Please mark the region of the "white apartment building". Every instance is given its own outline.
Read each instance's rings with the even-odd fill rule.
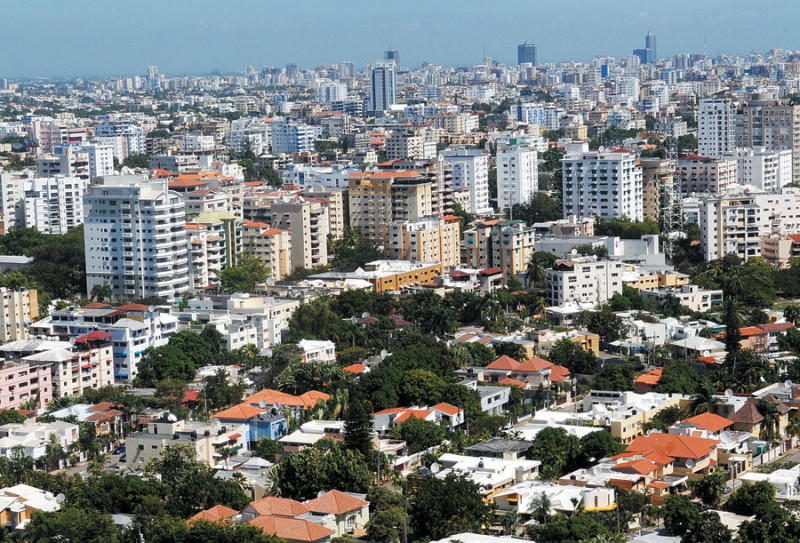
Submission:
[[[50,178],[36,178],[26,181],[25,197],[24,204],[25,227],[35,229],[44,234],[64,235],[71,229],[83,223],[83,197],[86,192],[88,184],[87,180],[76,177],[68,177],[58,176]]]
[[[700,100],[698,118],[698,154],[703,157],[720,158],[723,154],[735,152],[736,105],[730,97],[722,98],[708,98]]]
[[[448,150],[441,153],[444,161],[452,167],[453,189],[464,188],[469,189],[470,197],[470,207],[467,211],[476,215],[484,215],[493,212],[489,199],[488,174],[488,156],[483,150]]]
[[[347,99],[348,91],[347,85],[338,82],[326,81],[319,84],[317,93],[318,101],[321,103],[328,103]]]
[[[584,257],[570,260],[562,260],[555,263],[552,270],[547,270],[547,301],[552,306],[559,306],[569,302],[581,304],[590,304],[595,306],[605,303],[616,294],[622,292],[622,277],[625,270],[625,264],[619,261],[599,260],[594,257]]]
[[[683,157],[676,162],[676,166],[673,184],[686,196],[693,194],[721,194],[726,192],[727,188],[737,183],[738,179],[737,166],[737,158],[713,158],[691,154]]]
[[[178,193],[168,190],[168,181],[148,180],[146,176],[105,176],[84,196],[85,220],[84,242],[87,273],[87,293],[96,285],[108,285],[116,298],[135,299],[156,296],[171,301],[189,289],[188,260],[186,252],[185,207]]]
[[[623,150],[605,151],[589,151],[587,143],[567,144],[567,152],[562,160],[563,186],[563,213],[565,217],[574,215],[579,218],[599,217],[608,219],[625,217],[635,221],[643,221],[643,176],[641,166],[637,164],[635,153]]]
[[[430,158],[425,156],[425,138],[422,134],[409,130],[394,130],[389,133],[385,140],[386,158],[391,160],[413,159],[411,160]]]
[[[794,183],[800,183],[800,106],[781,103],[775,100],[770,95],[754,95],[753,100],[741,106],[737,113],[735,134],[737,147],[764,147],[769,150],[788,150],[792,151]]]
[[[216,146],[214,135],[190,134],[183,134],[175,138],[181,150],[187,152],[213,152]]]
[[[115,155],[113,146],[100,143],[101,142],[83,142],[79,144],[64,144],[55,147],[54,151],[57,156],[62,155],[68,147],[77,155],[88,162],[88,170],[90,178],[94,179],[101,176],[114,174],[114,159]],[[39,176],[43,176],[41,171]]]
[[[25,223],[24,201],[25,195],[25,183],[32,177],[33,172],[29,170],[25,170],[21,172],[0,172],[0,213],[2,213],[2,219],[5,233],[17,227],[24,227]]]
[[[769,192],[779,191],[785,185],[792,183],[792,150],[782,150],[770,151],[763,147],[756,148],[737,148],[735,152],[723,154],[723,158],[727,160],[737,160],[737,182],[741,185],[752,185]]]
[[[761,255],[760,238],[776,232],[787,234],[800,233],[800,190],[787,188],[779,194],[762,193],[730,194],[687,202],[696,212],[701,238],[701,249],[706,261],[717,259],[729,254],[735,254],[745,261],[752,257]],[[690,211],[686,216],[692,218],[695,214]]]
[[[292,120],[284,120],[286,121],[273,123],[271,130],[272,144],[272,153],[275,154],[305,152],[312,152],[315,150],[313,141],[319,136],[321,132],[318,127],[311,126]]]
[[[516,145],[497,152],[497,170],[498,206],[501,211],[513,207],[513,205],[528,202],[538,188],[538,163],[537,152],[525,145]]]
[[[116,116],[112,116],[95,126],[95,135],[101,142],[106,143],[102,138],[111,137],[121,137],[121,148],[115,147],[115,158],[122,162],[126,157],[135,154],[142,154],[146,152],[146,134],[143,128],[137,125],[131,117]]]
[[[538,103],[514,104],[509,111],[509,118],[514,121],[530,125],[535,125],[544,127],[548,130],[556,130],[560,128],[561,118],[565,113],[565,111],[554,106]]]
[[[38,295],[37,290],[21,289],[10,289],[0,286],[0,298],[2,302],[0,309],[0,341],[5,342],[28,338],[28,327],[39,316]]]
[[[205,288],[217,282],[216,272],[222,270],[224,258],[224,245],[222,237],[215,232],[211,231],[208,226],[200,224],[189,224],[184,226],[186,236],[189,276],[189,288],[194,291]]]

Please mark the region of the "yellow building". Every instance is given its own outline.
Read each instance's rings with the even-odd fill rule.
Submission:
[[[639,291],[646,290],[656,290],[662,288],[680,287],[689,284],[690,278],[688,275],[676,272],[660,273],[644,275],[640,275],[634,279],[623,278],[623,285],[633,288]]]
[[[658,220],[673,206],[673,194],[675,167],[675,163],[669,160],[654,158],[645,158],[641,160],[643,176],[643,195],[644,215],[645,219]]]
[[[291,253],[291,235],[289,231],[284,229],[271,228],[269,224],[245,220],[242,232],[242,242],[245,253],[257,258],[269,266],[271,275],[276,280],[281,280],[292,272]]]
[[[484,269],[493,267],[502,268],[505,281],[526,271],[528,263],[534,252],[535,236],[535,230],[527,226],[521,221],[503,221],[497,219],[478,222],[473,228],[464,231],[464,248],[466,265],[473,268]]]
[[[411,220],[430,216],[433,212],[432,182],[417,171],[381,171],[363,174],[359,173],[351,174],[349,181],[350,227],[359,227],[365,239],[377,243],[383,243],[386,225],[398,220]]]
[[[396,221],[387,225],[384,243],[385,258],[395,260],[412,260],[426,262],[441,262],[447,268],[460,266],[460,222],[457,216],[449,215],[440,219],[431,218],[409,221]]]
[[[334,284],[349,280],[362,280],[373,284],[375,292],[388,292],[399,291],[405,288],[431,284],[434,278],[444,273],[444,264],[437,262],[423,262],[392,260],[379,260],[365,264],[364,269],[353,272],[325,272],[310,276],[309,279],[320,280]]]

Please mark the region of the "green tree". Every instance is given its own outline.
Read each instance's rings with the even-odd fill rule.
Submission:
[[[260,259],[246,254],[238,255],[238,263],[234,266],[229,266],[217,273],[220,283],[221,291],[230,293],[241,292],[251,293],[255,291],[257,284],[264,283],[270,275],[270,270]]]
[[[538,543],[583,543],[591,541],[600,536],[607,536],[609,532],[605,525],[591,515],[577,515],[572,517],[561,516],[545,524],[529,527],[528,532],[529,536]]]
[[[557,342],[552,348],[548,355],[550,362],[567,367],[571,372],[581,374],[593,374],[598,370],[599,362],[595,354],[591,351],[584,351],[582,347],[578,344],[573,342],[570,339],[566,338]]]
[[[459,203],[455,202],[453,205],[453,215],[459,217],[460,225],[460,229],[462,233],[469,228],[470,223],[472,223],[475,219],[474,215],[471,214],[463,209]]]
[[[415,493],[411,513],[411,525],[416,538],[421,540],[442,538],[450,534],[472,531],[479,531],[489,519],[490,509],[484,502],[478,485],[461,476],[450,474],[443,479],[428,477],[422,479]]]
[[[409,447],[409,453],[413,454],[441,444],[445,437],[445,433],[444,428],[431,421],[422,420],[412,416],[398,426],[395,426],[392,430],[392,435],[397,439],[401,439],[407,443]]]
[[[600,336],[601,341],[605,344],[615,341],[621,337],[622,323],[622,319],[612,312],[607,310],[592,312],[585,312],[580,315],[579,321],[585,325],[589,331],[596,333]]]
[[[357,451],[345,449],[342,443],[333,444],[330,440],[322,440],[313,447],[285,455],[276,468],[278,486],[283,497],[301,500],[314,498],[319,491],[335,489],[346,492],[356,492],[363,493],[367,491],[373,478],[373,475],[362,454]]]
[[[665,433],[668,427],[685,418],[685,414],[678,406],[671,406],[663,409],[657,412],[644,426],[644,430],[658,430]]]
[[[730,543],[732,539],[732,533],[720,520],[719,514],[713,511],[706,511],[701,513],[696,524],[686,531],[681,539],[681,543]]]
[[[702,384],[702,379],[696,370],[684,359],[673,359],[663,368],[661,376],[656,387],[657,392],[666,393],[693,394],[697,392]]]
[[[703,504],[711,508],[717,508],[725,491],[726,479],[721,472],[716,472],[695,480],[690,480],[688,484],[691,491],[694,496],[701,500]]]
[[[277,455],[283,452],[283,446],[277,441],[267,437],[263,437],[258,440],[253,450],[253,454],[258,457],[268,460],[271,462],[275,462]]]
[[[634,380],[635,372],[633,364],[627,363],[623,365],[613,364],[608,363],[595,375],[595,382],[593,387],[597,390],[618,391],[634,391]]]
[[[58,540],[79,543],[115,543],[119,541],[118,533],[110,516],[91,509],[86,510],[68,507],[60,511],[49,513],[35,511],[25,531],[25,540],[34,543],[47,543]]]
[[[529,457],[542,461],[542,476],[554,479],[576,468],[581,455],[580,441],[576,436],[568,434],[564,428],[547,427],[539,432],[535,437],[531,448],[528,452]]]
[[[186,382],[193,380],[196,370],[194,363],[190,360],[174,345],[168,344],[160,347],[148,347],[138,365],[138,374],[136,379],[139,386],[154,387],[158,382],[168,379]]]
[[[0,412],[0,426],[7,424],[12,423],[20,424],[25,422],[25,417],[16,410],[9,409],[5,409]]]
[[[615,455],[624,451],[625,447],[615,438],[606,430],[595,431],[580,438],[580,445],[583,455],[586,459],[595,459],[595,461]]]
[[[205,378],[204,383],[203,396],[214,409],[228,407],[241,401],[243,395],[246,389],[246,385],[242,382],[230,383],[226,370],[220,369],[213,375]]]
[[[707,382],[703,382],[700,386],[695,389],[695,393],[692,397],[691,411],[693,415],[697,415],[708,412],[713,412],[716,405],[722,403],[722,399],[716,396],[714,388]]]
[[[700,521],[700,513],[696,505],[686,495],[671,495],[667,497],[663,506],[663,513],[664,525],[669,534],[676,536],[682,536],[686,533],[694,529]]]
[[[744,485],[732,493],[724,506],[725,510],[729,511],[742,515],[749,515],[758,509],[759,505],[773,501],[777,491],[776,487],[765,481],[761,481],[756,483]]]
[[[349,403],[344,418],[344,445],[346,449],[360,452],[366,458],[371,458],[374,451],[372,436],[374,428],[373,421],[370,411],[366,408],[364,402],[357,398],[353,398]]]

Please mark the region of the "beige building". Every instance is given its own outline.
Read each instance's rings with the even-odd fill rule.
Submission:
[[[384,247],[385,257],[391,260],[407,260],[427,262],[441,262],[446,268],[460,266],[460,222],[457,216],[449,215],[440,219],[436,218],[430,218],[414,220],[396,221],[387,225]]]
[[[0,315],[0,340],[6,342],[28,338],[28,326],[39,317],[38,294],[37,290],[0,288],[0,293],[3,303]]]
[[[271,228],[269,224],[250,221],[244,221],[242,239],[244,252],[264,262],[270,269],[271,276],[276,280],[281,280],[292,272],[291,261],[291,234],[289,230]]]
[[[783,104],[771,99],[760,99],[756,97],[752,102],[743,105],[737,110],[735,125],[735,143],[737,148],[750,147],[764,147],[768,150],[791,150],[793,154],[792,177],[794,183],[800,183],[800,106]]]
[[[674,200],[673,195],[675,164],[669,160],[654,158],[642,158],[641,162],[643,173],[643,192],[644,214],[645,219],[658,220],[671,209]]]
[[[363,174],[351,174],[349,185],[350,217],[351,227],[360,228],[364,238],[379,244],[384,240],[386,225],[398,220],[412,220],[432,215],[432,183],[415,171],[382,171]]]
[[[642,274],[635,277],[627,275],[623,276],[623,285],[628,286],[637,290],[647,290],[664,288],[681,287],[689,284],[690,278],[688,275],[676,272],[671,272],[667,273],[662,273]]]
[[[498,219],[477,222],[474,227],[464,232],[464,257],[467,267],[483,269],[498,268],[503,271],[504,282],[510,278],[526,271],[528,263],[534,252],[535,236],[535,230],[521,221],[502,221]]]
[[[329,212],[328,207],[316,199],[308,199],[301,196],[282,197],[274,201],[270,207],[272,228],[290,230],[291,244],[291,269],[303,268],[308,269],[328,264],[327,239],[329,231]]]
[[[784,235],[786,234],[775,234],[762,236],[760,240],[761,256],[768,262],[778,268],[787,268],[790,263],[790,258],[800,256],[800,235],[796,234]]]
[[[728,186],[737,184],[737,161],[711,158],[694,155],[688,155],[679,159],[676,166],[674,183],[676,188],[686,195],[696,193],[723,194]]]
[[[207,287],[216,281],[218,272],[222,269],[224,246],[222,237],[210,231],[205,225],[195,224],[188,224],[184,226],[186,233],[187,251],[189,262],[189,283],[192,290]]]
[[[333,187],[314,186],[304,190],[304,194],[310,198],[319,199],[322,203],[328,207],[329,230],[330,236],[334,239],[341,239],[344,233],[344,229],[349,226],[349,206],[348,189]]]
[[[389,160],[402,159],[420,159],[424,158],[424,146],[425,140],[424,136],[411,130],[393,130],[385,140],[386,155]]]
[[[236,452],[249,450],[249,430],[247,424],[222,423],[217,421],[203,422],[175,420],[170,417],[156,420],[149,423],[144,431],[130,435],[126,441],[127,467],[141,469],[151,460],[159,457],[166,448],[178,445],[186,446],[194,452],[195,459],[212,467],[224,467],[225,463],[221,453],[222,449],[231,449]]]

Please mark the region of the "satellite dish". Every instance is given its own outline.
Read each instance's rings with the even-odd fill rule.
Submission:
[[[784,386],[791,389],[792,385],[793,387],[793,383],[791,380],[787,379],[784,383]]]
[[[592,468],[593,474],[593,475],[597,477],[601,476],[603,471],[601,467],[596,465]]]
[[[350,318],[351,322],[354,325],[358,323],[358,319],[354,316]]]
[[[55,496],[56,501],[61,504],[62,503],[64,503],[66,497],[64,493],[60,493]]]
[[[171,422],[175,422],[178,420],[176,416],[175,415],[170,413],[167,417],[167,420]]]
[[[436,463],[433,463],[430,468],[430,471],[434,474],[436,474],[440,472],[441,468],[440,464]]]
[[[734,393],[733,393],[732,389],[729,388],[725,390],[725,396],[730,398],[731,397],[732,397]]]
[[[685,463],[686,467],[690,469],[694,467],[695,465],[695,461],[692,459],[687,459]]]
[[[319,498],[323,496],[327,493],[327,491],[321,490],[317,493],[317,498]]]
[[[388,352],[386,349],[383,349],[380,353],[381,359],[383,359],[387,357],[389,353]]]
[[[271,287],[272,286],[275,284],[275,280],[274,277],[271,276],[266,279],[266,285]]]
[[[366,318],[370,316],[371,315],[367,312],[363,312],[361,316],[361,318]]]
[[[723,442],[727,442],[731,441],[732,437],[732,436],[729,431],[724,431],[720,433],[720,440]]]
[[[573,248],[570,252],[571,255],[577,255],[577,249]]]
[[[706,357],[710,356],[710,354],[711,354],[709,350],[704,350],[703,352],[703,356]]]
[[[282,405],[278,402],[275,402],[272,407],[277,410],[280,410],[281,406]]]
[[[263,399],[259,401],[259,407],[263,409],[266,408],[267,404],[266,400],[264,399]]]

